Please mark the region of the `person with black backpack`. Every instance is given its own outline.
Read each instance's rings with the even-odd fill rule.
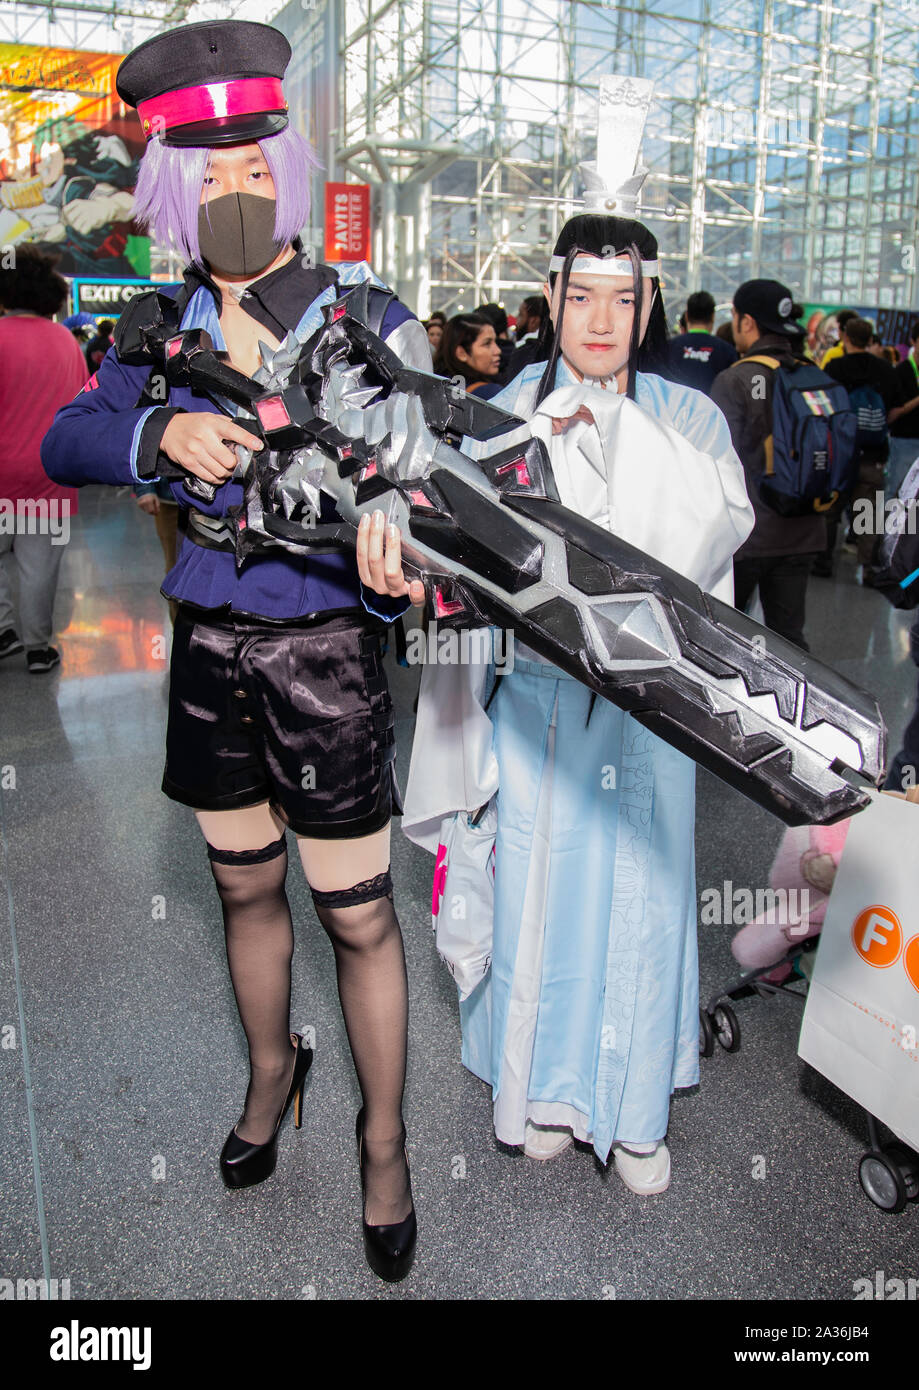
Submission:
[[[872,559],[878,537],[884,530],[883,502],[885,474],[889,452],[888,414],[902,403],[902,394],[894,369],[869,351],[874,329],[868,320],[858,317],[846,321],[842,336],[844,354],[825,365],[826,373],[846,387],[852,408],[857,412],[857,482],[850,498],[858,561],[862,569],[862,582],[869,587],[872,581]],[[813,573],[827,577],[831,575],[839,515],[839,503],[828,518],[828,542],[826,552],[815,562]],[[859,500],[871,505],[856,508]],[[875,506],[879,492],[881,505]]]
[[[804,630],[807,580],[815,557],[826,549],[825,512],[850,486],[856,427],[845,390],[803,356],[804,328],[795,319],[792,292],[778,281],[761,279],[744,282],[733,295],[732,328],[740,360],[719,374],[711,387],[711,398],[725,415],[736,451],[744,467],[747,489],[756,517],[754,529],[734,558],[735,605],[744,610],[758,585],[766,626],[807,651]]]

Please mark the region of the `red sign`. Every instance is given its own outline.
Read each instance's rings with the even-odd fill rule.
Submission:
[[[326,182],[325,187],[325,242],[324,259],[328,262],[370,260],[370,185]]]

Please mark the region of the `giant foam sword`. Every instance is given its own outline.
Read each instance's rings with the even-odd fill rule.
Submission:
[[[252,379],[234,369],[202,330],[176,331],[165,296],[153,296],[154,310],[125,323],[120,349],[136,360],[159,360],[168,381],[209,395],[224,410],[229,400],[252,416],[266,447],[254,455],[242,450],[246,502],[229,520],[239,565],[251,554],[278,547],[301,554],[352,545],[362,513],[379,509],[401,530],[405,573],[423,578],[438,623],[458,627],[497,624],[788,824],[833,822],[866,806],[870,796],[857,782],[878,786],[884,773],[885,729],[876,701],[829,668],[642,552],[561,505],[543,444],[534,438],[475,463],[450,442],[465,436],[488,440],[525,422],[436,376],[406,367],[368,325],[368,285],[362,284],[324,310],[325,325],[301,347],[291,336]],[[334,501],[333,521],[321,520],[320,493]]]

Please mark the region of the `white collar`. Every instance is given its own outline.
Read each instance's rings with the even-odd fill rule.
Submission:
[[[557,382],[557,388],[561,385],[584,385],[585,387],[610,392],[614,395],[620,394],[615,376],[603,380],[586,376],[579,378],[564,357],[560,355],[559,360],[559,367],[566,380],[562,382]]]

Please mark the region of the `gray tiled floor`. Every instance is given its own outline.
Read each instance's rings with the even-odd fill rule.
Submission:
[[[217,902],[192,814],[158,792],[166,705],[165,663],[154,651],[167,617],[157,594],[160,555],[151,523],[125,494],[87,488],[64,566],[59,611],[65,665],[58,675],[30,678],[19,656],[0,669],[0,765],[14,765],[17,787],[0,792],[5,881],[0,895],[0,1027],[15,1026],[18,1046],[0,1048],[0,1120],[5,1138],[0,1161],[0,1278],[36,1278],[43,1274],[43,1240],[49,1275],[70,1280],[74,1298],[601,1298],[792,1298],[851,1297],[853,1281],[863,1275],[916,1276],[916,1208],[890,1218],[872,1207],[858,1189],[855,1163],[864,1146],[859,1111],[796,1058],[797,1005],[742,1003],[743,1048],[704,1062],[701,1087],[674,1100],[670,1133],[675,1178],[667,1196],[643,1202],[582,1148],[542,1166],[495,1145],[486,1088],[461,1067],[454,986],[433,950],[429,912],[431,859],[395,832],[394,871],[411,979],[411,1048],[406,1110],[421,1235],[416,1271],[396,1289],[380,1285],[364,1265],[359,1236],[359,1186],[351,1135],[358,1098],[337,1003],[332,957],[298,873],[288,879],[299,939],[294,965],[293,1024],[316,1028],[317,1051],[301,1133],[285,1129],[275,1178],[243,1193],[223,1189],[216,1156],[245,1092],[244,1048],[226,972]],[[844,556],[838,581],[812,581],[809,631],[815,652],[879,695],[895,741],[911,707],[917,679],[904,643],[909,620],[853,584],[853,563]],[[768,814],[699,774],[698,884],[764,883],[782,827]],[[735,974],[727,929],[707,927],[700,940],[703,994]],[[403,779],[410,745],[415,673],[394,667]],[[35,1153],[32,1149],[12,947],[14,924],[31,1074]],[[765,1157],[765,1179],[750,1176],[755,1154]]]

